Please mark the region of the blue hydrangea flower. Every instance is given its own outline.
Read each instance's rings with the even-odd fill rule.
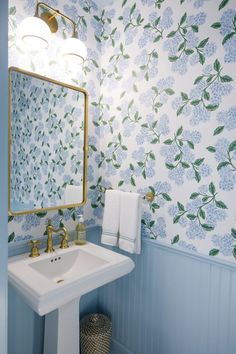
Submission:
[[[181,240],[178,242],[178,246],[183,249],[190,251],[197,252],[197,250],[196,246],[195,246],[192,244],[186,242],[186,241]]]
[[[22,230],[26,232],[27,231],[31,230],[31,229],[36,227],[40,225],[40,218],[39,218],[34,214],[27,214],[25,217],[24,221],[22,225]]]
[[[232,251],[234,244],[234,240],[230,233],[229,235],[229,233],[222,235],[216,234],[212,236],[212,241],[215,247],[217,247],[224,256],[232,256]]]
[[[193,220],[195,221],[189,221],[188,229],[186,230],[186,234],[188,238],[193,240],[196,239],[200,239],[198,240],[205,239],[206,237],[206,232],[201,226],[197,220]]]
[[[217,120],[228,130],[236,129],[236,106],[232,106],[228,111],[223,111],[219,112],[217,116]]]

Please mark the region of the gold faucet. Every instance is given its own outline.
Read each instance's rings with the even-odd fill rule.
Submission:
[[[51,220],[48,220],[48,224],[46,228],[47,234],[47,246],[45,251],[46,253],[50,253],[54,252],[52,235],[54,234],[52,233],[60,233],[62,238],[61,245],[60,243],[60,248],[64,249],[69,247],[68,242],[69,237],[67,229],[64,227],[63,227],[56,229],[51,225]]]

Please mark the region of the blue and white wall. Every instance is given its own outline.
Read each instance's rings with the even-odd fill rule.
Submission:
[[[81,73],[61,73],[55,60],[55,48],[45,56],[41,65],[41,55],[31,57],[19,53],[15,39],[16,26],[24,17],[33,13],[34,4],[28,1],[22,2],[12,0],[10,6],[10,65],[15,65],[86,87],[90,95],[90,128],[89,202],[86,208],[88,223],[93,224],[101,220],[103,199],[100,187],[106,186],[145,193],[148,189],[156,193],[155,201],[150,205],[144,205],[143,226],[143,236],[179,246],[204,254],[215,256],[235,262],[236,215],[233,202],[236,182],[235,151],[236,107],[233,102],[235,83],[235,22],[236,0],[217,2],[210,0],[160,1],[148,0],[115,2],[104,9],[97,8],[92,2],[83,1],[76,4],[73,0],[67,4],[50,1],[53,6],[59,5],[63,11],[74,18],[79,25],[79,32],[88,47],[89,57]],[[13,219],[9,225],[10,242],[42,234],[46,219],[32,215]],[[64,216],[66,223],[71,217],[69,210]],[[54,212],[52,217],[56,223],[60,216]],[[72,229],[75,225],[70,221],[69,225]]]
[[[15,38],[17,24],[25,17],[33,13],[35,3],[28,1],[10,0],[10,64],[86,87],[90,94],[89,125],[90,156],[89,161],[89,200],[85,209],[88,225],[98,224],[102,221],[103,201],[102,186],[144,193],[149,190],[155,192],[155,201],[150,205],[144,202],[143,227],[143,251],[141,256],[135,257],[136,265],[135,271],[125,278],[99,290],[97,300],[93,299],[96,308],[112,315],[114,327],[114,343],[119,354],[156,354],[156,349],[165,354],[181,353],[232,354],[235,347],[235,307],[233,301],[235,294],[234,280],[235,276],[236,214],[234,205],[236,174],[236,145],[235,140],[236,118],[236,107],[234,103],[235,81],[236,41],[235,28],[236,0],[161,0],[115,1],[110,5],[100,9],[89,0],[53,1],[48,2],[74,18],[79,24],[81,38],[85,41],[89,52],[89,57],[81,73],[62,73],[55,60],[55,49],[41,56],[30,57],[17,49]],[[31,215],[9,219],[9,241],[16,244],[24,239],[41,237],[44,233],[46,220],[50,216],[56,225],[62,217],[69,229],[73,230],[78,210],[56,213]],[[100,231],[95,230],[96,237],[100,238]],[[193,251],[190,258],[187,251]]]

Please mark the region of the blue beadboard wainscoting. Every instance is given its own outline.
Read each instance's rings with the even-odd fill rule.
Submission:
[[[177,248],[167,246],[156,241],[144,239],[142,243],[142,255],[132,257],[135,262],[135,269],[131,274],[105,286],[98,291],[98,310],[111,316],[113,323],[113,354],[236,354],[236,265],[215,261],[215,259],[184,251]]]
[[[132,273],[81,298],[81,318],[86,313],[98,311],[107,314],[112,318],[113,328],[112,354],[235,354],[236,342],[236,266],[208,257],[182,250],[176,246],[171,247],[157,241],[143,239],[141,256],[130,256],[135,262],[135,268]],[[35,314],[10,287],[9,292],[9,349],[8,354],[43,354],[43,339],[44,319]],[[101,228],[96,227],[88,229],[88,239],[97,244],[101,234]],[[10,254],[12,255],[24,250],[18,246],[18,251],[11,247]]]

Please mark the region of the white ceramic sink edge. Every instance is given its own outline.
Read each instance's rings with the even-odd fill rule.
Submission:
[[[120,277],[131,272],[134,267],[134,263],[130,258],[91,243],[81,246],[76,246],[72,243],[68,249],[64,250],[58,249],[52,254],[42,254],[40,257],[32,259],[26,254],[10,258],[8,263],[9,281],[20,293],[31,308],[41,316],[46,314],[87,293]],[[86,254],[96,257],[102,260],[102,264],[89,271],[85,272],[79,276],[74,275],[62,282],[58,283],[41,274],[31,266],[39,262],[48,261],[56,257],[59,257],[74,251],[78,252],[82,251]]]

